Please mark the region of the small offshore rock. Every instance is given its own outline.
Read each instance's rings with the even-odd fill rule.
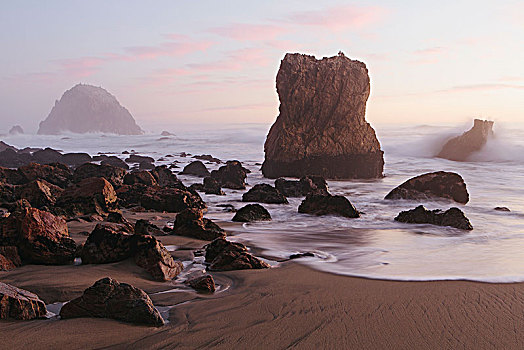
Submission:
[[[472,230],[473,228],[469,220],[459,208],[454,207],[444,211],[438,210],[427,210],[424,206],[420,205],[414,209],[400,212],[396,218],[395,216],[395,221],[406,223],[421,224],[429,224],[441,226],[448,226],[464,230]]]
[[[298,213],[305,213],[319,216],[324,215],[337,215],[349,218],[356,218],[360,217],[360,213],[355,208],[348,199],[343,196],[335,195],[336,196],[330,195],[328,196],[312,194],[314,195],[309,195],[303,200],[298,209]]]
[[[269,212],[262,206],[258,204],[248,204],[238,210],[232,219],[232,221],[239,222],[267,221],[271,221],[271,216]]]

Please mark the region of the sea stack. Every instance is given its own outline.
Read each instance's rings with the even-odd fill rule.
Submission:
[[[453,138],[447,141],[440,152],[437,157],[455,161],[466,161],[469,156],[474,152],[481,150],[487,142],[488,138],[493,135],[493,130],[492,130],[494,122],[486,120],[475,119],[473,127],[468,131],[459,136]]]
[[[63,132],[86,133],[107,133],[123,135],[139,135],[144,133],[142,129],[138,126],[129,111],[118,102],[116,98],[103,88],[90,85],[78,84],[63,94],[60,100],[56,102],[49,115],[45,120],[40,123],[38,134],[48,134],[55,135]]]
[[[327,179],[382,178],[384,162],[383,152],[374,130],[365,119],[366,103],[370,93],[370,81],[366,65],[362,62],[349,59],[342,52],[335,56],[319,60],[309,55],[287,53],[281,63],[276,80],[277,91],[280,101],[280,113],[268,134],[265,144],[265,160],[262,166],[262,171],[265,177],[276,178],[284,176],[297,177],[308,175],[320,175]]]

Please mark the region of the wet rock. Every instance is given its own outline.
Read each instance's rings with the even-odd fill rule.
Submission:
[[[26,183],[27,181],[23,175],[18,170],[6,168],[7,167],[1,167],[0,165],[0,183],[4,183],[13,185],[17,185]]]
[[[127,109],[121,106],[117,99],[103,88],[90,85],[81,84],[77,84],[63,94],[59,101],[56,101],[54,106],[46,119],[40,123],[38,134],[56,135],[65,132],[83,133],[98,132],[125,135],[138,135],[143,134],[143,130],[138,126],[132,116]]]
[[[291,180],[287,180],[283,178],[278,178],[275,182],[275,188],[279,190],[283,194],[287,197],[302,197],[310,194],[329,195],[327,183],[325,179],[321,176],[312,175],[308,175],[303,177],[297,181]]]
[[[29,320],[46,317],[47,312],[45,303],[35,294],[2,282],[0,282],[0,319],[6,319]]]
[[[102,159],[101,160],[101,165],[105,165],[112,166],[124,169],[124,170],[128,170],[129,168],[128,164],[126,162],[119,158],[115,156],[107,156]]]
[[[188,189],[189,190],[193,192],[197,191],[200,192],[204,192],[204,185],[200,183],[193,183],[195,184],[191,184]]]
[[[60,157],[60,162],[66,164],[66,165],[75,167],[92,161],[92,159],[90,155],[86,153],[66,153],[68,154],[63,154],[61,158]]]
[[[23,185],[17,186],[14,191],[17,199],[24,199],[28,201],[32,207],[40,209],[46,208],[50,208],[54,206],[58,198],[60,197],[64,190],[63,189],[44,180],[35,180]]]
[[[0,152],[0,166],[10,168],[17,168],[24,165],[28,164],[32,161],[32,157],[30,154],[26,154],[20,153],[15,150],[8,148]]]
[[[147,325],[152,326],[162,326],[165,322],[147,294],[142,290],[125,283],[121,283],[108,277],[99,280],[92,286],[85,290],[82,296],[71,301],[63,306],[60,312],[60,318],[65,319],[80,317],[89,317],[108,318],[130,323]]]
[[[182,189],[185,187],[177,177],[166,165],[161,165],[163,166],[158,166],[151,170],[151,173],[157,182],[159,186],[166,187],[174,187]]]
[[[482,149],[487,142],[488,138],[492,136],[493,132],[492,130],[494,122],[485,120],[475,119],[474,121],[474,125],[471,129],[460,136],[455,137],[447,141],[437,156],[437,157],[457,161],[466,161],[471,154]]]
[[[62,154],[58,151],[48,147],[42,150],[39,150],[33,153],[33,162],[41,164],[43,164],[60,163],[62,158]]]
[[[107,222],[114,223],[124,226],[128,232],[132,233],[134,232],[134,228],[135,226],[130,223],[120,212],[110,212],[107,217],[106,220]]]
[[[400,212],[399,215],[394,220],[405,223],[422,224],[429,224],[441,226],[448,226],[457,228],[463,230],[472,230],[473,228],[469,220],[460,209],[454,207],[445,211],[437,210],[429,210],[421,205],[414,209]]]
[[[9,135],[25,134],[23,128],[19,125],[14,125],[9,131]]]
[[[65,264],[72,263],[74,259],[76,249],[76,245],[74,241],[69,235],[67,225],[65,220],[50,213],[33,208],[25,208],[12,213],[9,217],[0,219],[0,246],[14,246],[18,247],[18,252],[23,262],[27,263],[42,264]]]
[[[131,186],[125,185],[118,189],[117,194],[127,207],[134,206],[140,206],[148,210],[155,210],[155,211],[176,213],[188,208],[206,209],[206,205],[198,195],[189,191],[176,188],[155,186],[135,185]]]
[[[64,188],[68,186],[71,182],[72,178],[72,174],[69,168],[63,164],[59,163],[46,164],[42,164],[30,163],[29,165],[23,166],[18,169],[18,172],[24,180],[23,184],[29,182],[36,180],[44,180],[54,185]]]
[[[374,130],[365,119],[366,104],[370,91],[370,84],[368,71],[364,63],[347,58],[343,54],[318,60],[312,56],[287,53],[281,63],[276,81],[280,104],[280,114],[270,130],[265,143],[265,160],[262,166],[263,175],[268,178],[289,177],[301,177],[309,174],[320,175],[329,179],[374,178],[382,177],[384,161],[382,151]]]
[[[2,152],[8,149],[9,149],[16,152],[19,150],[16,147],[9,145],[2,141],[0,141],[0,152]]]
[[[271,204],[288,204],[287,198],[278,190],[272,186],[268,184],[258,184],[253,186],[249,191],[243,194],[242,199],[243,202],[257,202]]]
[[[360,213],[355,208],[348,199],[343,196],[336,195],[336,196],[328,195],[330,196],[316,195],[307,195],[298,208],[298,212],[320,216],[323,215],[336,215],[351,218],[356,218],[360,217]]]
[[[202,190],[207,194],[224,195],[226,194],[222,191],[221,186],[219,182],[213,178],[208,176],[203,179],[203,185]]]
[[[495,207],[494,209],[495,211],[510,212],[511,210],[509,208],[505,207]]]
[[[79,253],[83,264],[97,264],[118,262],[129,258],[134,255],[136,242],[134,236],[125,230],[114,225],[101,224],[97,224],[94,229],[88,237],[83,247]]]
[[[208,293],[214,293],[216,289],[215,283],[213,277],[210,275],[205,275],[203,276],[195,277],[190,279],[185,282],[187,284],[192,288],[198,291]]]
[[[235,215],[232,219],[232,221],[239,222],[267,221],[271,221],[271,217],[268,211],[262,206],[258,204],[248,204],[237,211]]]
[[[188,175],[192,175],[202,177],[206,177],[210,175],[209,171],[208,170],[204,164],[200,161],[193,161],[184,167],[183,171],[179,174]]]
[[[89,178],[98,177],[102,177],[109,181],[114,188],[120,187],[123,183],[126,172],[123,168],[118,167],[109,165],[101,165],[86,163],[76,168],[73,175],[73,182],[77,183],[85,179]]]
[[[196,155],[191,158],[193,158],[201,160],[209,161],[210,162],[220,164],[221,162],[221,160],[210,155]]]
[[[205,255],[206,262],[211,264],[207,267],[211,271],[224,271],[250,269],[261,269],[270,267],[270,265],[248,253],[246,247],[239,243],[233,243],[228,241],[223,238],[218,238],[206,246],[206,257]]]
[[[303,253],[298,253],[290,255],[289,259],[292,260],[307,257],[315,257],[315,254],[311,252],[305,252]]]
[[[158,184],[156,180],[152,174],[150,172],[146,171],[135,171],[125,175],[124,180],[124,184],[129,185],[139,184],[143,184],[149,186],[156,185]]]
[[[239,189],[245,189],[246,185],[245,181],[247,176],[248,170],[242,166],[242,164],[238,161],[227,161],[225,166],[221,166],[218,170],[214,170],[211,172],[211,176],[220,183],[222,188]]]
[[[67,216],[76,216],[90,214],[97,214],[103,216],[107,215],[111,211],[116,210],[117,200],[117,195],[112,185],[104,177],[94,177],[85,179],[76,184],[72,185],[66,189],[56,202],[56,206],[61,208]]]
[[[237,211],[235,207],[233,205],[229,204],[218,204],[217,207],[223,208],[223,211],[228,212],[235,212]]]
[[[169,281],[176,277],[183,269],[183,265],[180,261],[175,261],[165,247],[155,238],[151,236],[137,236],[136,254],[134,258],[137,265],[147,270],[151,275],[155,281]]]
[[[141,170],[151,170],[155,168],[155,165],[153,163],[145,162],[140,162],[139,165],[138,169]]]
[[[125,162],[130,163],[152,163],[154,162],[154,158],[146,156],[142,156],[135,154],[131,154],[126,160],[125,158]]]
[[[136,221],[134,228],[135,234],[140,235],[164,235],[164,231],[162,230],[157,226],[144,219],[140,219]]]
[[[172,234],[184,236],[198,239],[211,241],[217,238],[226,236],[226,232],[209,219],[203,217],[203,213],[202,210],[189,208],[177,214],[174,224]]]
[[[469,200],[469,195],[463,178],[458,174],[451,172],[438,171],[440,172],[427,173],[410,179],[394,189],[390,193],[386,195],[385,199],[402,199],[417,200],[440,199],[452,200],[459,203],[466,204]]]

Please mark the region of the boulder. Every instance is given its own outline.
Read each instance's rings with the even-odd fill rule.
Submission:
[[[217,238],[226,236],[226,232],[209,219],[203,217],[203,211],[198,209],[188,208],[177,214],[174,224],[172,234],[184,236],[198,239],[211,241]]]
[[[18,170],[6,168],[7,167],[1,167],[0,165],[0,183],[4,183],[14,185],[23,184],[27,182],[25,178]]]
[[[206,262],[210,262],[208,269],[211,271],[222,271],[269,268],[270,265],[248,253],[246,248],[244,245],[237,243],[232,243],[227,241],[223,238],[219,238],[206,246]]]
[[[144,219],[140,219],[135,222],[134,230],[135,234],[140,235],[164,235],[164,231],[163,231],[157,226]]]
[[[287,198],[278,190],[272,186],[268,184],[258,184],[253,186],[249,191],[243,194],[242,199],[243,202],[257,202],[271,204],[288,204]]]
[[[125,185],[118,189],[117,193],[118,197],[122,200],[124,205],[128,207],[135,206],[141,206],[147,210],[162,211],[176,213],[188,208],[206,209],[206,206],[198,194],[181,189],[169,187],[148,186],[136,184],[134,185]]]
[[[47,148],[34,152],[32,155],[33,162],[40,164],[60,163],[62,158],[62,153],[58,151],[48,147]]]
[[[72,180],[76,183],[88,178],[99,177],[103,177],[112,184],[114,188],[120,187],[123,183],[126,172],[123,168],[110,165],[101,165],[86,163],[76,168],[74,172]]]
[[[193,161],[184,167],[183,171],[179,174],[188,175],[192,175],[202,177],[206,177],[210,175],[210,173],[204,164],[200,161]]]
[[[86,153],[67,153],[62,155],[60,162],[65,164],[69,166],[75,167],[92,161],[92,159],[90,155]]]
[[[177,177],[165,164],[161,166],[157,166],[150,172],[155,179],[159,186],[166,187],[174,187],[183,189],[185,187]]]
[[[239,222],[267,221],[271,221],[271,217],[268,211],[262,206],[258,204],[248,204],[238,210],[232,219],[232,221]]]
[[[414,209],[400,212],[396,218],[395,216],[395,221],[406,223],[419,224],[429,224],[441,226],[448,226],[464,230],[472,230],[473,228],[469,220],[460,209],[454,207],[445,211],[437,210],[427,210],[424,206],[420,205]]]
[[[278,178],[275,182],[275,188],[279,190],[283,194],[287,197],[302,197],[310,194],[329,195],[327,183],[325,179],[321,176],[312,175],[308,175],[301,178],[297,181],[291,180],[287,180],[283,178]]]
[[[67,225],[65,220],[50,213],[34,208],[24,208],[13,213],[7,218],[0,219],[0,246],[14,246],[18,247],[18,252],[23,262],[27,263],[42,264],[65,264],[72,263],[74,259],[76,249],[76,245],[74,241],[69,235]]]
[[[19,125],[14,125],[9,131],[9,135],[25,134],[23,128]]]
[[[135,253],[136,238],[127,232],[125,230],[114,225],[101,224],[97,224],[93,231],[91,232],[82,248],[79,252],[79,256],[82,260],[82,264],[97,264],[118,262],[132,257]]]
[[[32,156],[29,154],[21,153],[13,149],[8,148],[0,152],[0,166],[10,168],[17,168],[24,165],[29,164],[32,160]]]
[[[203,179],[203,185],[202,190],[207,194],[224,195],[226,194],[222,191],[220,183],[212,177],[208,176]]]
[[[65,319],[80,317],[87,317],[108,318],[135,324],[139,324],[158,327],[163,325],[164,321],[157,309],[154,306],[148,295],[142,290],[125,283],[121,283],[108,277],[99,280],[92,286],[85,290],[82,296],[72,300],[64,305],[60,312],[60,318]]]
[[[221,166],[218,170],[214,170],[211,172],[211,176],[220,183],[222,188],[239,189],[245,189],[246,185],[245,181],[247,176],[248,170],[242,166],[241,162],[233,160],[235,161],[227,161],[225,166]]]
[[[64,132],[85,133],[99,132],[126,135],[136,135],[143,134],[143,130],[138,126],[132,116],[127,109],[121,106],[117,99],[103,88],[90,85],[78,84],[63,94],[60,100],[55,102],[55,104],[47,118],[41,122],[38,130],[38,134],[47,134],[56,135]]]
[[[18,172],[23,179],[23,183],[30,182],[36,180],[44,180],[54,185],[64,188],[68,186],[71,182],[72,178],[72,174],[70,169],[63,164],[59,163],[44,164],[30,163],[30,164],[23,166],[18,169]]]
[[[410,179],[400,185],[387,194],[385,199],[397,199],[420,200],[424,200],[441,199],[452,200],[459,203],[466,204],[469,200],[469,195],[463,178],[457,173],[440,171],[436,172],[423,174]]]
[[[498,206],[499,207],[495,207],[494,210],[497,211],[508,212],[512,211],[510,209],[506,207],[502,207]]]
[[[216,289],[215,283],[213,277],[210,275],[203,275],[205,276],[200,276],[191,278],[184,282],[192,288],[200,292],[210,293],[214,293]]]
[[[0,319],[6,319],[29,320],[40,318],[44,318],[47,314],[47,310],[44,302],[35,294],[2,282],[0,282]]]
[[[116,167],[121,168],[125,170],[129,170],[129,165],[123,160],[115,156],[107,156],[102,158],[100,164],[103,165],[107,165]]]
[[[276,80],[277,91],[280,101],[280,113],[270,130],[264,145],[265,159],[262,168],[263,175],[268,178],[289,177],[299,177],[307,175],[319,175],[329,179],[375,178],[382,177],[384,163],[382,151],[374,130],[365,119],[366,103],[370,93],[370,80],[365,63],[349,59],[342,52],[337,56],[317,60],[314,56],[287,53],[281,63]]]
[[[130,163],[152,163],[154,162],[154,158],[147,156],[143,156],[135,154],[131,154],[126,160],[125,158],[125,162]]]
[[[125,227],[126,231],[131,232],[129,233],[134,233],[134,228],[135,226],[130,223],[122,214],[121,212],[115,212],[110,212],[107,217],[106,220],[107,222],[112,223],[118,224]]]
[[[351,218],[356,218],[360,217],[360,213],[355,208],[348,199],[343,196],[335,195],[336,196],[330,195],[326,196],[313,194],[306,196],[298,208],[298,212],[320,216],[323,215],[336,215]]]
[[[147,270],[151,275],[155,281],[168,281],[173,279],[183,271],[183,265],[180,261],[175,261],[165,247],[155,238],[151,236],[137,236],[136,251],[134,258],[137,265]]]
[[[58,198],[60,197],[64,190],[63,189],[44,180],[35,180],[23,185],[16,186],[14,190],[15,195],[17,199],[24,199],[28,201],[32,207],[40,209],[46,208],[50,208],[54,206]]]
[[[152,174],[150,172],[146,171],[137,171],[126,174],[124,178],[124,184],[129,185],[139,184],[143,184],[149,186],[156,185],[158,184],[156,180]]]
[[[116,210],[117,200],[117,195],[112,185],[104,177],[95,177],[85,179],[76,184],[72,185],[66,189],[56,202],[56,206],[60,207],[68,216],[77,216],[89,214],[95,214],[105,216],[108,212]]]
[[[201,160],[209,161],[210,162],[220,164],[221,162],[221,160],[212,156],[208,154],[209,155],[196,155],[191,158],[193,158]]]
[[[489,139],[493,134],[493,130],[492,130],[494,122],[486,120],[475,119],[473,127],[468,131],[459,136],[453,138],[447,141],[440,152],[438,153],[437,157],[457,161],[466,161],[471,154],[482,149]]]

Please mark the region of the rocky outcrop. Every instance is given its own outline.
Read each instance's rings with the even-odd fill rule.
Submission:
[[[283,178],[278,178],[275,182],[275,188],[279,190],[283,194],[287,197],[302,197],[310,194],[329,195],[327,183],[325,179],[322,176],[308,175],[301,178],[297,181],[291,180],[287,180]]]
[[[136,135],[143,134],[143,130],[138,126],[132,116],[126,108],[122,107],[115,97],[102,88],[89,85],[78,84],[64,93],[59,101],[56,101],[54,106],[46,119],[40,123],[38,134],[50,134],[55,135],[64,132],[84,133],[97,132],[125,135]]]
[[[179,174],[188,175],[190,175],[202,177],[206,177],[210,175],[210,173],[204,164],[200,161],[193,161],[184,167],[183,171]]]
[[[159,186],[165,187],[169,187],[184,188],[183,184],[181,182],[173,172],[165,165],[161,166],[157,166],[152,170],[150,172],[153,176]]]
[[[146,171],[135,171],[137,172],[132,172],[125,175],[124,180],[124,184],[129,185],[139,184],[143,184],[149,186],[156,185],[158,184],[156,180],[152,174],[150,172]]]
[[[451,200],[459,203],[466,204],[469,200],[469,195],[463,178],[458,173],[439,171],[420,175],[410,179],[400,185],[387,194],[385,199],[397,199],[420,200],[442,199]]]
[[[7,319],[28,320],[40,318],[44,318],[47,312],[45,304],[36,294],[27,291],[2,282],[0,282],[0,319]]]
[[[243,194],[242,199],[243,202],[257,202],[271,204],[288,204],[287,198],[278,190],[272,186],[268,184],[258,184],[253,186],[249,191]]]
[[[202,210],[189,208],[177,214],[174,224],[172,232],[174,234],[198,239],[211,241],[217,238],[226,236],[225,231],[209,219],[203,217],[203,213]]]
[[[238,210],[232,219],[232,221],[239,222],[244,222],[265,221],[270,221],[271,219],[270,213],[262,206],[258,204],[248,204]]]
[[[265,160],[262,166],[262,173],[269,178],[276,178],[284,176],[299,177],[311,174],[333,179],[372,178],[382,177],[384,161],[379,142],[372,127],[365,120],[366,103],[370,92],[370,82],[367,68],[364,63],[347,58],[343,54],[319,60],[312,56],[287,53],[281,63],[276,80],[277,91],[280,101],[280,114],[270,130],[265,143]]]
[[[360,213],[355,208],[348,199],[343,196],[336,195],[336,196],[329,195],[329,196],[318,195],[312,194],[314,195],[309,195],[303,200],[298,209],[298,212],[320,216],[323,215],[336,215],[351,218],[356,218],[360,217]]]
[[[151,236],[138,236],[136,246],[135,263],[149,272],[155,281],[167,281],[171,280],[182,272],[183,268],[183,264],[179,261],[175,261],[165,247],[155,238]]]
[[[85,179],[67,188],[56,202],[56,205],[62,209],[67,216],[77,216],[89,214],[95,214],[103,216],[107,215],[111,211],[116,210],[117,200],[117,195],[112,185],[104,177],[95,177]]]
[[[123,183],[126,172],[123,168],[115,166],[109,165],[101,165],[86,163],[76,168],[74,172],[72,180],[76,183],[88,178],[98,177],[102,177],[112,184],[114,188],[120,187]]]
[[[46,165],[34,163],[29,164],[18,169],[18,172],[23,180],[23,184],[29,182],[36,180],[44,180],[59,187],[63,188],[67,187],[70,183],[72,179],[72,174],[69,168],[63,164],[58,163],[46,164]]]
[[[51,184],[44,180],[35,180],[26,184],[17,186],[13,189],[17,200],[18,199],[24,199],[28,201],[31,205],[33,207],[40,209],[46,208],[50,208],[54,206],[58,198],[60,197],[64,190],[56,185]]]
[[[247,251],[247,249],[243,244],[230,242],[222,238],[218,238],[206,246],[206,252],[205,259],[209,264],[208,269],[211,271],[224,271],[250,269],[261,269],[268,268],[271,266],[263,261],[255,257]]]
[[[45,264],[65,264],[72,263],[74,259],[76,249],[76,245],[74,241],[69,235],[66,222],[61,218],[50,213],[33,208],[26,208],[15,212],[6,218],[0,219],[0,246],[18,247],[18,252],[24,263]]]
[[[246,185],[245,181],[249,170],[243,167],[239,161],[227,161],[226,165],[222,166],[217,170],[213,170],[211,173],[211,177],[218,181],[223,188],[237,189],[245,189]]]
[[[211,293],[215,292],[216,288],[214,280],[212,276],[210,275],[203,275],[205,276],[201,276],[188,279],[185,283],[191,287],[192,288],[200,292]]]
[[[429,224],[441,226],[448,226],[464,230],[472,230],[473,228],[469,220],[460,209],[454,207],[445,211],[437,210],[429,210],[421,205],[414,209],[400,212],[395,220],[399,222],[417,224]]]
[[[437,156],[437,157],[457,161],[466,161],[471,154],[482,149],[489,139],[493,134],[493,130],[492,130],[494,122],[486,120],[475,119],[473,127],[468,131],[459,136],[453,138],[447,141]]]
[[[108,277],[99,280],[92,286],[85,290],[82,296],[64,304],[60,312],[60,318],[67,319],[81,317],[87,317],[108,318],[135,324],[139,324],[158,327],[163,325],[164,321],[157,309],[154,306],[148,295],[142,290],[125,283],[121,283]]]

